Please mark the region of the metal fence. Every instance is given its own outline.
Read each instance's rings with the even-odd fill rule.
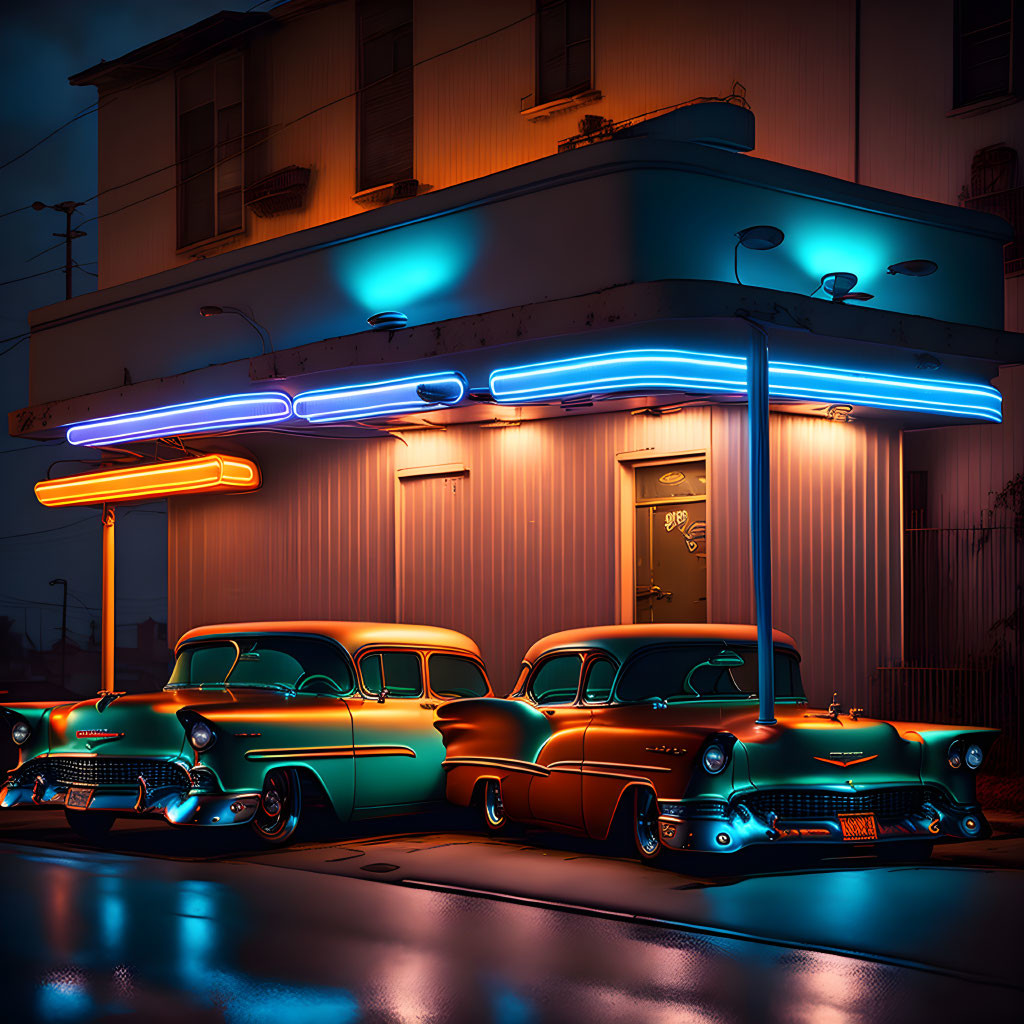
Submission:
[[[998,727],[1003,732],[989,759],[988,770],[997,774],[1024,774],[1024,700],[1024,531],[1007,509],[988,513],[992,525],[963,527],[928,527],[910,524],[905,532],[904,561],[904,664],[878,668],[873,683],[877,703],[872,710],[896,719]]]

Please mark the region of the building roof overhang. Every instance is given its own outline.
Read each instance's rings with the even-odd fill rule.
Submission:
[[[240,45],[248,33],[275,20],[271,14],[239,12],[223,10],[201,21],[109,61],[105,60],[69,77],[69,84],[76,86],[97,86],[100,90],[128,86],[150,77],[171,71],[201,55],[212,56],[231,45]]]

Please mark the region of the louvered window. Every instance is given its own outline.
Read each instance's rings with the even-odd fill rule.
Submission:
[[[537,103],[541,104],[574,95],[591,89],[591,0],[537,0]]]
[[[235,53],[180,74],[177,81],[178,147],[178,248],[186,247],[207,239],[241,230],[243,223],[244,60],[240,53]]]
[[[358,6],[360,45],[358,119],[358,191],[413,178],[413,32],[411,0],[361,0]]]
[[[956,0],[956,36],[954,106],[959,107],[1013,94],[1015,90],[1013,77],[1015,58],[1021,58],[1022,17],[1024,13],[1024,4],[1019,0]]]

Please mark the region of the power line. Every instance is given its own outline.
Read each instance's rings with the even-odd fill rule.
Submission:
[[[51,528],[29,531],[21,533],[0,536],[0,541],[4,541],[16,539],[68,529],[89,522],[94,523],[98,521],[96,516],[89,516],[61,526],[56,526]]]
[[[18,278],[0,282],[0,287],[28,280],[46,275],[58,271],[62,271],[64,267],[56,267],[48,270]],[[64,242],[60,242],[59,245],[65,244]]]
[[[8,347],[0,351],[0,356],[5,355],[22,344],[29,339],[30,335],[28,332],[20,336],[14,336],[10,339],[3,339],[4,342],[10,340],[14,341]]]
[[[70,125],[88,114],[97,111],[99,106],[98,101],[94,101],[84,109],[44,136],[21,153],[0,164],[0,171],[26,156],[48,140]]]

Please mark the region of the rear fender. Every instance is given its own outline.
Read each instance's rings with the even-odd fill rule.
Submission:
[[[528,793],[530,780],[541,770],[536,763],[537,755],[552,734],[551,720],[528,702],[505,698],[468,698],[447,703],[438,709],[435,725],[441,733],[446,750],[446,795],[451,802],[468,807],[479,781],[494,777],[500,782],[506,811],[512,819],[522,820],[530,816]]]

